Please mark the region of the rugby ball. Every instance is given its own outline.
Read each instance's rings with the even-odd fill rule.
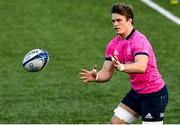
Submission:
[[[23,60],[23,65],[24,69],[25,69],[30,72],[36,72],[41,70],[48,64],[49,58],[48,52],[42,49],[34,49],[30,51],[29,51],[25,56]]]

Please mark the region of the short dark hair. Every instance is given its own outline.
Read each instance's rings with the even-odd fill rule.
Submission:
[[[113,14],[114,13],[118,13],[118,14],[126,16],[127,19],[130,19],[131,17],[132,21],[132,25],[133,23],[134,15],[133,11],[131,7],[123,3],[117,3],[113,5],[112,8],[111,13]]]

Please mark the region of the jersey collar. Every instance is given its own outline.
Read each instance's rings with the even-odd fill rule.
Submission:
[[[130,33],[130,34],[124,39],[129,40],[131,36],[132,36],[135,31],[134,27],[133,29]]]

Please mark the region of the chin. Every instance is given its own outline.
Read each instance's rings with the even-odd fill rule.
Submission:
[[[116,34],[120,35],[124,33],[120,31],[116,31]]]
[[[120,32],[116,32],[117,35],[122,35],[122,33]]]

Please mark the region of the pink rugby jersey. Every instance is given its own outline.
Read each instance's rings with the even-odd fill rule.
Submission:
[[[113,38],[109,43],[106,49],[106,60],[111,60],[110,55],[117,55],[118,58],[121,63],[126,64],[133,63],[135,60],[135,56],[141,54],[147,55],[148,56],[148,60],[147,67],[145,73],[129,73],[130,83],[131,81],[131,87],[138,93],[145,94],[159,91],[160,89],[164,87],[165,84],[157,68],[156,61],[156,59],[151,45],[145,36],[137,30],[133,29],[132,31],[126,39],[121,39],[121,37],[119,35]]]

